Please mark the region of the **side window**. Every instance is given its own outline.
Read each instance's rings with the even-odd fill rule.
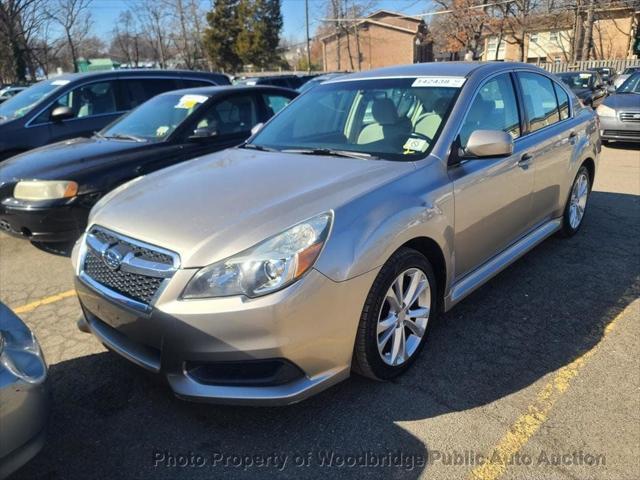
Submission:
[[[523,94],[523,100],[530,126],[532,132],[553,124],[560,120],[555,92],[551,80],[541,75],[533,73],[519,73],[518,76]]]
[[[569,98],[567,94],[564,89],[554,82],[553,84],[557,98],[558,102],[560,115],[560,119],[564,120],[570,117],[569,105]]]
[[[213,132],[214,131],[221,135],[229,135],[241,133],[249,133],[252,127],[258,122],[256,102],[255,98],[251,95],[239,95],[225,99],[214,104],[198,123],[197,128],[207,128]]]
[[[478,129],[501,130],[510,134],[514,139],[519,137],[521,133],[517,102],[512,82],[508,73],[496,77],[484,84],[476,95],[461,129],[460,136],[461,147],[465,147],[472,132]]]
[[[267,108],[267,112],[269,117],[273,116],[290,103],[291,99],[290,98],[275,94],[263,94],[262,97]]]
[[[36,119],[35,123],[41,123],[48,122],[51,114],[54,109],[62,106],[70,108],[73,112],[76,118],[82,118],[117,112],[115,89],[115,84],[112,80],[107,82],[99,82],[83,85],[69,91],[60,97],[44,112]]]
[[[177,80],[169,78],[164,79],[129,79],[120,81],[123,87],[124,97],[124,102],[123,109],[127,110],[135,108],[149,99],[159,94],[164,92],[178,89]]]

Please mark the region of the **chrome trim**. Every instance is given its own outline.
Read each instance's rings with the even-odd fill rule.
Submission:
[[[139,257],[135,257],[133,253],[128,252],[122,260],[119,268],[125,272],[160,278],[171,278],[177,269],[171,265],[145,260]]]
[[[176,272],[175,260],[174,255],[168,252],[165,253],[174,259],[174,263],[170,265],[143,259],[135,256],[132,252],[128,252],[124,256],[121,261],[119,268],[123,271],[130,273],[159,278],[170,278]],[[87,246],[93,250],[94,252],[102,257],[107,253],[111,245],[100,240],[90,232],[86,237]],[[144,248],[155,251],[160,250],[144,245]],[[123,240],[127,242],[133,244],[131,240]],[[121,239],[123,237],[112,234]]]
[[[448,310],[483,284],[496,275],[545,239],[560,229],[562,223],[562,219],[553,219],[540,226],[466,276],[453,285],[445,301],[446,306],[444,310]]]

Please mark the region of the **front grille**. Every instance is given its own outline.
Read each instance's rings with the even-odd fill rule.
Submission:
[[[621,121],[623,122],[627,122],[640,123],[640,112],[621,112],[619,115]]]
[[[151,303],[161,286],[164,279],[160,276],[146,275],[124,271],[122,267],[114,269],[106,264],[102,254],[87,247],[83,265],[83,273],[99,284],[124,296],[147,305]],[[99,227],[94,227],[89,232],[110,248],[115,248],[124,254],[131,253],[136,257],[150,261],[168,265],[174,265],[174,258],[169,254],[155,249],[151,246],[144,246],[138,242],[132,241]]]
[[[636,131],[628,130],[603,130],[603,137],[617,137],[635,139],[640,139],[640,130]]]

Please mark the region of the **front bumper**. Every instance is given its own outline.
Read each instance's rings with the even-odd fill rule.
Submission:
[[[6,199],[0,206],[0,230],[11,235],[38,242],[63,242],[76,240],[85,229],[90,208],[84,206],[78,203],[41,207],[22,204],[11,199]]]
[[[315,270],[311,270],[299,281],[285,289],[259,298],[230,297],[198,300],[177,300],[195,270],[178,270],[156,301],[150,312],[144,313],[129,307],[77,278],[76,287],[85,316],[86,325],[97,338],[112,350],[144,368],[164,375],[176,395],[184,399],[222,403],[262,405],[291,404],[308,397],[348,377],[357,327],[365,299],[376,275],[377,270],[341,283],[334,282]],[[192,365],[221,367],[226,361],[238,365],[265,362],[283,361],[301,374],[296,377],[289,377],[287,383],[253,384],[246,382],[217,384],[203,381],[190,370]]]
[[[8,345],[2,355],[2,364],[0,364],[0,478],[5,478],[26,463],[39,452],[44,444],[50,403],[50,393],[47,378],[47,368],[37,343],[30,349],[21,347],[21,340],[32,338],[31,333],[25,325],[3,305],[0,304],[1,327]]]
[[[601,138],[606,141],[611,140],[626,142],[640,142],[640,121],[636,122],[626,121],[621,121],[618,116],[612,117],[604,117],[600,117]]]

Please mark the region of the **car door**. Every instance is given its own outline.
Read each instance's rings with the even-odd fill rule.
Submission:
[[[525,234],[529,223],[531,196],[534,180],[534,171],[527,165],[528,153],[520,142],[522,127],[517,99],[512,76],[508,73],[503,73],[486,80],[476,93],[461,127],[457,143],[463,150],[473,130],[501,130],[509,133],[515,139],[513,154],[503,157],[475,159],[463,159],[450,167],[449,174],[453,182],[455,205],[454,233],[455,237],[455,275],[457,279],[469,273],[503,250]]]
[[[50,142],[54,142],[77,137],[90,136],[107,125],[120,116],[122,112],[117,103],[116,80],[104,80],[81,85],[74,88],[62,95],[49,107],[45,113],[49,118],[53,110],[60,106],[70,107],[75,117],[60,121],[49,121],[48,126]]]
[[[535,172],[535,178],[532,196],[530,220],[529,227],[532,228],[557,214],[558,205],[565,202],[560,200],[561,190],[561,182],[566,181],[566,174],[572,152],[578,133],[572,126],[569,109],[569,98],[563,88],[544,75],[531,72],[518,72],[517,76],[523,100],[527,126],[527,133],[520,141],[530,154],[530,165]],[[560,98],[560,107],[557,103]]]

